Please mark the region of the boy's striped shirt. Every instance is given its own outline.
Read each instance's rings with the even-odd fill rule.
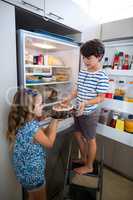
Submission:
[[[109,84],[108,77],[105,73],[101,70],[94,72],[89,72],[85,70],[81,70],[79,73],[78,77],[77,88],[77,106],[78,106],[80,102],[91,99],[96,98],[98,94],[102,93],[106,93],[108,89]],[[96,105],[90,105],[86,106],[84,111],[83,114],[86,115],[93,111],[94,110],[98,107],[98,104],[94,104]]]

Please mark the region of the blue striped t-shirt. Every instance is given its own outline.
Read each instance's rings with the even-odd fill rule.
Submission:
[[[105,73],[101,70],[94,72],[89,72],[86,70],[81,70],[79,73],[78,77],[77,88],[77,105],[78,107],[79,103],[84,101],[87,100],[96,98],[98,94],[102,93],[106,93],[108,89],[109,84],[108,77]],[[87,115],[98,107],[98,104],[94,104],[96,105],[90,105],[86,106],[83,112],[83,115]]]

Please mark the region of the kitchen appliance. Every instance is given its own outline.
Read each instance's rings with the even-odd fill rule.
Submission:
[[[41,124],[48,125],[52,111],[52,107],[60,102],[63,98],[69,94],[74,84],[76,83],[78,75],[79,67],[80,53],[79,48],[80,50],[79,44],[73,41],[63,38],[59,36],[54,37],[54,36],[48,33],[39,33],[22,30],[21,29],[17,31],[18,43],[18,83],[20,87],[28,88],[32,88],[37,90],[41,93],[43,97],[44,107],[44,115],[49,112],[48,119],[44,120]],[[73,123],[73,118],[64,119],[60,124],[59,130],[63,130],[69,128]]]

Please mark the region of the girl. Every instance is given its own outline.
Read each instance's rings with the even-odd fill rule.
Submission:
[[[28,89],[19,89],[16,93],[13,100],[13,104],[12,104],[8,119],[8,126],[7,137],[10,143],[13,144],[13,154],[12,158],[14,170],[18,180],[22,186],[26,189],[29,195],[29,200],[46,200],[46,189],[45,185],[46,183],[45,176],[46,156],[46,152],[45,148],[51,148],[55,140],[58,121],[55,119],[53,119],[47,129],[43,129],[39,127],[39,121],[36,119],[42,115],[42,96],[34,90]]]

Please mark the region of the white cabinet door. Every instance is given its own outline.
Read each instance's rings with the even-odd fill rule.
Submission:
[[[107,40],[116,39],[125,38],[132,37],[133,35],[133,18],[127,18],[129,19],[125,19],[112,22],[102,24],[101,37],[102,40]]]
[[[83,29],[85,23],[86,25],[87,16],[87,12],[86,14],[84,10],[80,5],[76,4],[73,0],[54,0],[45,0],[45,16],[49,18],[59,22],[73,28],[82,31]]]
[[[21,7],[34,13],[38,14],[42,16],[44,16],[44,1],[46,0],[7,0],[7,2],[12,3],[14,5],[15,5],[19,7]]]

